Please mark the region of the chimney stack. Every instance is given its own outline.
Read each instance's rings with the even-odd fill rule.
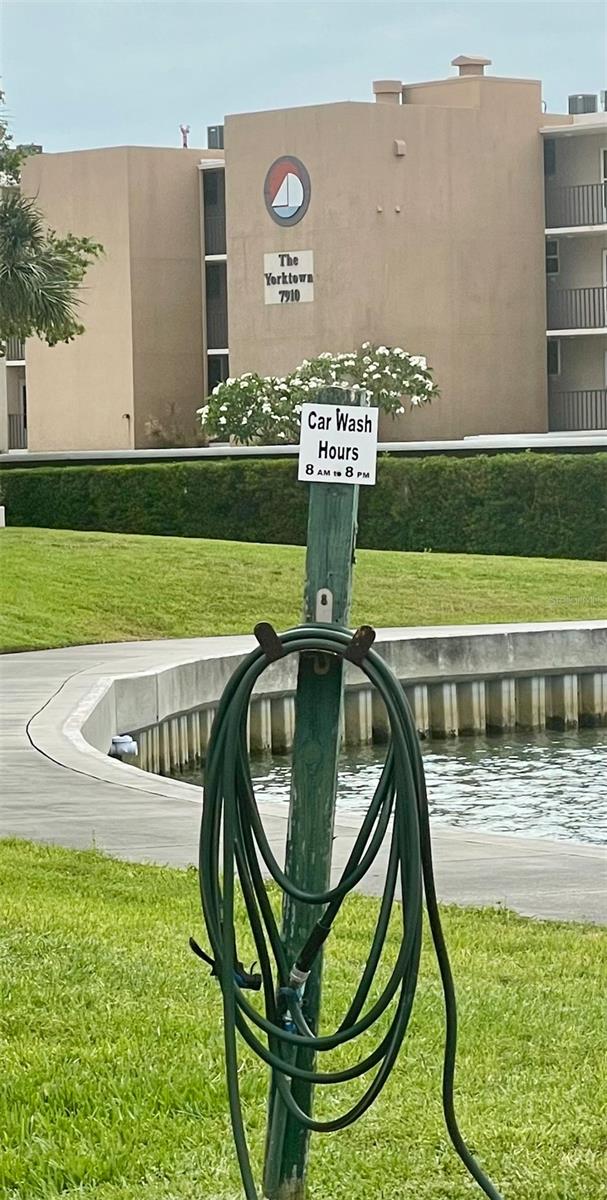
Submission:
[[[479,76],[483,76],[485,67],[491,65],[492,60],[481,57],[471,57],[460,55],[452,60],[451,65],[459,67],[459,77]]]
[[[373,82],[373,91],[375,95],[376,102],[400,104],[402,99],[402,82],[399,80],[381,80]]]

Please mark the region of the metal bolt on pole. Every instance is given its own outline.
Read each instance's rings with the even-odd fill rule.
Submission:
[[[301,889],[316,893],[328,888],[330,878],[343,684],[343,662],[306,653],[300,657],[296,697],[290,808],[286,855],[286,873]],[[327,482],[310,484],[304,607],[304,623],[326,622],[346,626],[349,619],[359,486]],[[277,1093],[273,1077],[270,1092],[263,1193],[268,1200],[304,1200],[310,1133],[288,1112]],[[322,910],[284,897],[282,936],[289,962],[294,963]],[[318,956],[304,987],[303,1010],[309,1026],[318,1032],[322,979],[322,954]],[[317,402],[326,405],[369,405],[368,394],[328,387],[318,393]],[[312,1114],[313,1086],[305,1080],[293,1079],[292,1096],[305,1113]],[[310,1050],[296,1051],[296,1065],[310,1070],[314,1064],[314,1055]]]

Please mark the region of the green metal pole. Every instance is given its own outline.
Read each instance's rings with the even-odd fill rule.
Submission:
[[[343,689],[343,664],[333,658],[302,654],[298,669],[289,825],[287,834],[286,871],[301,889],[316,892],[329,886]],[[356,485],[315,483],[310,486],[304,604],[304,621],[348,625],[359,491]],[[300,1200],[304,1198],[310,1133],[283,1106],[272,1078],[270,1093],[263,1194],[270,1200]],[[285,898],[282,937],[289,962],[293,963],[320,914],[320,909]],[[320,954],[305,985],[303,1009],[310,1027],[317,1032],[321,998],[322,958]],[[318,392],[317,402],[328,404],[368,404],[367,394],[329,387]],[[292,1082],[292,1096],[308,1115],[312,1112],[313,1086],[298,1078]],[[296,1059],[297,1065],[311,1069],[315,1058],[312,1052],[299,1050]]]

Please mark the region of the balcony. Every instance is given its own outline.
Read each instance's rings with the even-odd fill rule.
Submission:
[[[547,302],[548,332],[569,330],[582,332],[607,329],[607,287],[597,287],[573,288],[565,289],[548,287]]]
[[[549,398],[549,430],[554,431],[597,430],[607,429],[607,388],[599,389],[556,392],[551,391]]]
[[[25,363],[25,346],[23,341],[15,337],[9,337],[6,341],[6,353],[5,360],[8,364],[15,363]]]
[[[8,413],[8,450],[27,449],[27,432],[25,424],[25,419],[23,413]]]
[[[547,189],[546,198],[546,225],[547,229],[574,228],[603,225],[607,223],[607,181],[603,183],[585,184]]]

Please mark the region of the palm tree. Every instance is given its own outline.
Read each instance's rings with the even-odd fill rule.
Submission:
[[[7,189],[0,203],[0,338],[36,336],[44,338],[50,345],[69,340],[84,330],[77,317],[80,285],[89,264],[101,249],[87,239],[78,239],[79,245],[74,245],[75,239],[58,239],[54,233],[45,231],[42,216],[33,201],[21,195],[17,190]]]

